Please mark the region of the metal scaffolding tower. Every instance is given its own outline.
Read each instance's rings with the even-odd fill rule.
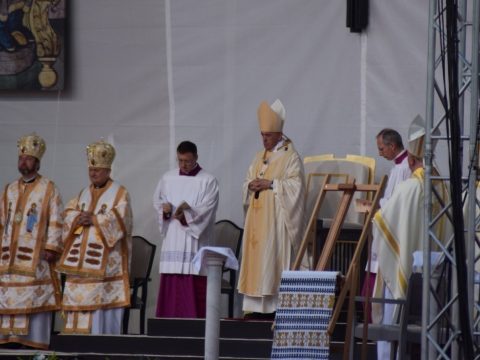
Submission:
[[[479,143],[479,70],[478,66],[479,44],[480,0],[430,0],[429,15],[429,29],[425,161],[425,220],[427,225],[424,236],[422,347],[422,359],[480,359],[478,350],[480,346],[480,280],[474,269],[480,270],[480,251],[476,231],[480,231],[480,209],[477,194],[477,175]],[[452,190],[448,201],[441,204],[441,210],[433,212],[432,205],[440,200],[433,184],[444,180]],[[448,177],[434,176],[433,165],[434,157],[441,162],[443,149],[446,155]],[[452,235],[439,238],[434,229],[443,221],[449,222],[453,227]],[[441,251],[444,259],[440,266],[432,268],[430,255],[431,251]],[[432,134],[438,129],[442,135]],[[438,141],[436,148],[431,145]]]

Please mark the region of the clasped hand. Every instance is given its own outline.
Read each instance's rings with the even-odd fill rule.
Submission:
[[[43,259],[47,261],[52,263],[56,261],[57,257],[57,253],[51,250],[45,249],[43,252]]]
[[[173,208],[171,203],[167,202],[162,204],[162,208],[164,215],[168,218],[170,217],[172,212],[172,208]]]
[[[264,179],[256,178],[249,183],[248,187],[250,191],[259,191],[269,189],[271,185],[272,181],[267,179]]]
[[[190,209],[190,208],[189,204],[184,201],[177,208],[174,214],[173,213],[173,218],[180,221],[184,221],[185,220],[185,216],[184,211]],[[173,208],[172,204],[168,203],[164,203],[162,206],[163,212],[167,219],[170,218]]]
[[[90,212],[82,211],[79,216],[78,219],[77,224],[80,225],[85,226],[89,226],[93,225],[93,218],[92,220],[93,214]]]

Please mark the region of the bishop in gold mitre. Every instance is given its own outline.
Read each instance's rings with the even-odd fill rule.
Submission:
[[[65,224],[63,234],[65,250],[59,262],[58,271],[67,275],[62,303],[62,308],[65,313],[64,333],[97,334],[121,334],[121,326],[125,307],[130,305],[129,275],[132,241],[132,214],[129,195],[125,187],[110,178],[112,164],[115,158],[115,149],[112,144],[102,140],[88,145],[86,150],[90,185],[80,191],[79,195],[68,203],[65,210]]]
[[[86,150],[87,154],[88,166],[90,168],[96,168],[111,169],[116,154],[115,149],[112,145],[102,140],[91,144],[87,146]]]
[[[62,218],[63,204],[58,190],[54,183],[39,173],[41,160],[46,150],[46,144],[43,138],[33,133],[20,137],[17,142],[18,154],[18,170],[21,177],[5,187],[0,199],[0,280],[3,290],[0,294],[0,344],[14,342],[33,348],[47,349],[50,341],[52,311],[59,310],[61,298],[58,275],[54,270],[54,263],[63,250],[63,246],[61,234],[63,222]]]
[[[257,116],[263,147],[255,156],[249,168],[243,185],[244,205],[247,208],[243,241],[243,253],[238,286],[239,292],[244,295],[243,310],[258,317],[271,316],[276,311],[279,285],[282,271],[289,269],[303,234],[305,187],[303,163],[292,143],[283,133],[286,114],[285,108],[281,101],[277,99],[272,104],[262,101],[257,109]]]

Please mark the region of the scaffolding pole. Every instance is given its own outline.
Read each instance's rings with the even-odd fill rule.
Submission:
[[[437,149],[448,148],[451,140],[447,127],[447,113],[451,110],[448,98],[448,80],[445,69],[448,67],[447,50],[446,8],[453,3],[448,0],[430,0],[429,7],[428,38],[428,51],[425,154],[425,223],[424,244],[422,342],[421,347],[422,359],[463,359],[467,333],[473,334],[473,340],[475,359],[480,359],[478,353],[480,329],[479,281],[475,279],[475,264],[480,265],[479,254],[479,246],[476,242],[476,229],[480,223],[479,201],[476,197],[477,189],[477,174],[479,143],[478,129],[479,113],[479,33],[480,11],[479,0],[456,0],[457,17],[456,26],[457,30],[456,45],[458,49],[458,110],[462,143],[459,156],[462,161],[462,191],[466,258],[459,260],[456,256],[453,237],[441,239],[437,238],[434,229],[442,221],[453,222],[450,202],[442,204],[442,209],[433,216],[432,205],[437,198],[433,186],[434,182],[439,180],[447,182],[451,177],[433,176],[433,159],[442,159]],[[465,309],[459,309],[459,298],[458,285],[456,277],[458,266],[466,263],[467,278],[459,281],[467,281],[468,295],[469,328],[464,332],[466,324],[461,325],[458,314]],[[432,268],[430,255],[431,251],[441,251],[444,259],[440,271]],[[443,283],[448,285],[440,295],[438,286]],[[441,136],[432,135],[437,128],[442,132]],[[463,150],[463,141],[468,147],[468,152]],[[434,148],[433,143],[438,141],[438,146]]]

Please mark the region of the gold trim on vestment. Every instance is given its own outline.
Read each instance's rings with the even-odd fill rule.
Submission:
[[[63,223],[61,223],[56,221],[53,221],[49,222],[49,228],[52,228],[63,229]]]
[[[66,311],[78,312],[85,311],[103,310],[116,308],[120,308],[127,307],[130,305],[130,301],[128,296],[127,295],[127,299],[123,301],[119,301],[111,303],[105,304],[86,305],[82,306],[65,305],[65,304],[62,305],[62,309]]]
[[[61,308],[62,296],[62,291],[61,282],[59,278],[58,273],[55,272],[55,266],[57,266],[53,263],[49,263],[50,274],[54,290],[54,296],[55,302],[59,309]]]
[[[130,294],[128,268],[128,235],[124,221],[116,208],[123,198],[128,195],[124,187],[110,180],[102,189],[95,189],[91,186],[81,191],[76,200],[72,201],[70,206],[78,208],[83,198],[85,203],[89,203],[90,210],[95,212],[92,218],[93,226],[84,228],[82,243],[86,245],[78,250],[86,250],[87,239],[92,244],[103,245],[102,249],[97,250],[103,254],[100,265],[102,269],[84,269],[82,261],[76,268],[70,267],[64,263],[56,270],[66,273],[67,277],[62,309],[69,314],[77,312],[94,311],[100,309],[108,309],[123,308],[130,305]],[[105,277],[111,251],[121,251],[121,264],[114,262],[121,268],[115,268],[114,276]],[[80,244],[79,235],[75,236],[74,232],[75,226],[71,225],[69,230],[67,250],[71,249],[74,244]],[[88,296],[76,299],[72,295],[87,292],[90,287],[94,291],[99,291],[99,297]],[[79,333],[78,326],[70,323],[69,327],[63,330],[67,333]],[[105,294],[105,287],[113,287],[114,292]],[[106,213],[107,204],[112,213]],[[105,204],[101,203],[102,196],[105,196]],[[70,213],[69,223],[75,215]],[[67,258],[65,251],[61,261]],[[127,208],[126,217],[131,215]],[[114,233],[109,232],[112,224]],[[90,256],[97,258],[95,254],[90,253]],[[103,290],[105,296],[100,295]],[[72,298],[65,298],[71,294]],[[119,247],[115,246],[120,241]],[[105,194],[108,189],[109,193]]]
[[[417,179],[422,183],[423,183],[424,179],[424,169],[422,168],[418,168],[420,169],[416,169],[412,174],[412,178],[413,177]]]
[[[51,283],[52,282],[48,279],[44,279],[46,280],[34,280],[27,282],[8,282],[0,281],[0,286],[5,287],[16,287],[31,286],[35,286],[50,285]]]
[[[127,235],[126,227],[123,220],[121,216],[116,208],[115,207],[112,211],[124,235],[123,234],[122,239],[126,237]],[[114,245],[110,247],[112,248],[116,245],[114,243]]]
[[[82,235],[79,261],[75,266],[65,264],[65,261],[70,252],[72,246],[76,239],[76,235],[74,233],[76,226],[72,226],[65,241],[65,251],[64,251],[57,267],[57,271],[70,275],[75,275],[85,277],[103,278],[105,272],[108,255],[108,245],[98,224],[95,213],[92,217],[93,226],[85,227]],[[92,229],[98,233],[102,241],[104,247],[103,252],[104,252],[101,265],[99,269],[84,269],[83,266],[85,256],[87,249],[88,238],[89,234]],[[110,188],[113,182],[110,178],[104,187],[97,189],[92,185],[89,186],[90,196],[89,212],[93,213],[100,197]],[[79,201],[84,191],[81,191],[78,196]],[[72,224],[75,224],[76,220],[74,220]],[[76,206],[78,208],[78,200]]]
[[[65,273],[67,275],[72,275],[79,276],[85,278],[103,279],[104,271],[105,270],[99,269],[100,270],[91,269],[87,270],[83,269],[79,269],[78,266],[60,265],[56,266],[56,271],[61,273]]]
[[[98,272],[103,276],[106,270],[107,262],[109,254],[111,248],[106,240],[104,235],[99,224],[96,216],[93,216],[93,220],[94,228],[101,239],[104,247],[102,250],[103,250],[102,257],[102,262],[99,270],[94,270]]]
[[[65,272],[65,270],[71,271],[76,267],[69,266],[67,270],[67,268],[63,263],[65,262],[65,258],[69,255],[69,251],[72,246],[74,241],[75,241],[75,236],[74,232],[76,229],[76,224],[78,217],[78,216],[73,220],[72,225],[73,225],[70,229],[68,234],[65,239],[64,244],[64,250],[56,267],[56,271],[59,272]]]
[[[55,304],[51,304],[49,305],[33,308],[29,308],[7,309],[2,309],[1,311],[1,315],[5,315],[20,314],[20,315],[25,314],[25,315],[38,313],[45,312],[56,311],[61,309],[61,306]]]
[[[374,220],[378,227],[383,233],[388,245],[394,254],[396,258],[399,265],[397,273],[397,279],[401,290],[403,295],[405,295],[407,286],[407,280],[400,262],[400,249],[398,243],[385,222],[381,214],[381,209],[375,213]]]
[[[122,275],[115,275],[117,276],[105,277],[101,279],[94,279],[81,277],[68,279],[68,282],[74,284],[94,284],[122,280],[124,276]]]
[[[122,267],[124,290],[124,294],[126,294],[126,299],[127,303],[125,305],[126,307],[130,307],[131,303],[130,289],[129,272],[129,267],[128,269],[129,263],[128,258],[129,254],[128,243],[127,241],[128,235],[125,229],[125,234],[122,238],[121,240],[122,252]]]
[[[67,327],[70,321],[65,321],[63,328],[62,333],[67,334],[89,334],[91,333],[93,313],[91,311],[85,312],[79,312],[67,311],[65,315],[67,318],[71,317],[72,327]],[[83,328],[79,328],[78,325],[79,320],[79,316],[88,318],[88,323],[87,327]]]
[[[42,246],[47,242],[46,236],[47,234],[47,221],[40,221],[37,231],[37,238],[35,252],[34,251],[35,257],[32,265],[34,265],[33,269],[37,269],[36,268],[40,260],[40,256],[42,256],[41,251]],[[41,208],[41,212],[40,219],[49,220],[49,202],[53,194],[54,189],[54,185],[52,181],[48,181],[47,188],[43,199],[43,203]]]
[[[0,267],[0,274],[15,274],[35,277],[36,273],[36,269],[40,260],[42,246],[46,243],[46,231],[47,221],[40,221],[36,232],[36,236],[34,244],[33,255],[33,259],[29,260],[28,265],[22,265],[16,264],[16,258],[23,254],[17,255],[20,240],[19,239],[21,226],[23,226],[25,218],[19,223],[11,220],[11,230],[8,255],[9,253],[10,257],[8,263]],[[31,193],[38,187],[41,182],[42,176],[38,175],[32,183],[24,184],[22,179],[17,180],[17,189],[18,193],[15,214],[21,211],[22,215],[25,212],[26,204],[29,200]],[[54,183],[48,180],[42,202],[39,219],[44,220],[48,220],[49,210],[48,204],[53,194],[54,188]],[[5,187],[4,197],[5,201],[4,206],[7,204],[8,190],[10,186]],[[2,247],[5,233],[2,233]]]

